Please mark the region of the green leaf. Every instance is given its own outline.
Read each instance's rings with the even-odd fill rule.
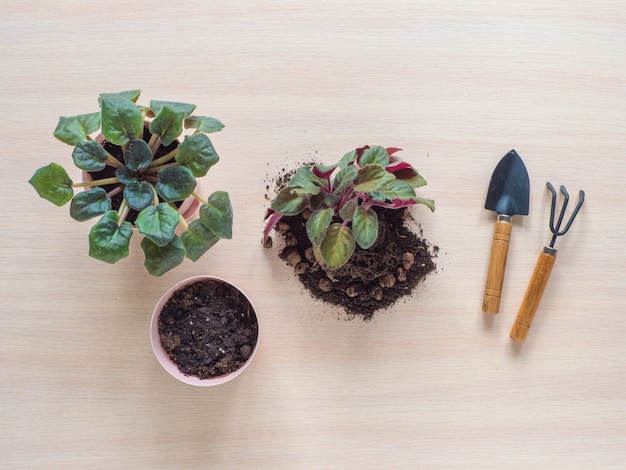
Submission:
[[[114,210],[109,210],[104,215],[92,228],[89,235],[89,255],[94,258],[112,264],[129,255],[129,245],[133,230],[131,225],[127,220],[119,227],[119,214]]]
[[[148,206],[140,212],[135,221],[135,224],[139,232],[149,238],[158,246],[164,246],[170,242],[175,236],[175,230],[180,220],[178,211],[172,207],[167,203],[161,203],[156,206]]]
[[[123,194],[126,201],[131,208],[138,211],[141,211],[152,204],[154,200],[154,191],[153,187],[149,182],[136,180],[128,182],[124,188]]]
[[[94,140],[83,140],[77,144],[72,153],[72,157],[76,166],[80,169],[87,171],[99,171],[105,168],[108,154],[98,142]]]
[[[277,195],[271,203],[271,208],[275,211],[287,216],[296,215],[303,211],[307,204],[307,197],[292,193],[292,189],[288,187],[284,187]]]
[[[322,187],[326,185],[326,180],[315,175],[311,167],[306,166],[299,168],[289,182],[287,186],[289,188],[298,195],[315,195],[320,192]]]
[[[357,175],[357,170],[352,164],[340,170],[336,175],[333,181],[334,192],[337,193],[339,192],[356,179]]]
[[[149,129],[152,134],[160,136],[162,144],[166,146],[170,145],[173,141],[181,135],[183,128],[183,121],[185,117],[185,112],[168,105],[165,105],[151,122]]]
[[[72,199],[70,207],[70,216],[77,221],[85,221],[109,211],[111,207],[111,201],[104,189],[99,187],[96,187],[90,190],[80,192]]]
[[[325,237],[320,246],[320,250],[324,260],[330,269],[336,269],[344,265],[350,258],[355,248],[356,244],[354,234],[350,228],[339,223],[333,223],[328,229]]]
[[[358,174],[355,183],[354,191],[365,193],[382,190],[385,186],[395,179],[394,175],[388,172],[382,167],[376,164],[368,164],[358,170]]]
[[[384,147],[380,146],[374,146],[364,150],[359,160],[359,163],[362,167],[369,164],[374,164],[379,165],[383,168],[385,168],[389,165],[390,158],[387,151]]]
[[[85,140],[86,136],[96,131],[100,128],[100,112],[91,113],[68,117],[63,116],[59,118],[59,121],[53,133],[56,138],[69,145],[75,146],[81,141]]]
[[[107,141],[120,146],[127,144],[129,141],[141,138],[143,134],[143,120],[141,112],[134,102],[126,98],[115,96],[101,96],[102,114],[102,131]]]
[[[228,193],[223,191],[216,191],[208,197],[207,204],[202,205],[199,210],[199,218],[203,225],[210,229],[213,233],[219,237],[228,239],[232,238],[233,211],[230,199]]]
[[[158,172],[159,181],[156,185],[157,192],[167,201],[180,201],[185,199],[191,195],[196,186],[196,179],[191,170],[183,165],[164,168]]]
[[[185,128],[190,129],[197,129],[199,132],[210,133],[221,131],[225,126],[220,121],[216,119],[211,117],[199,116],[191,116],[184,120],[184,124]]]
[[[144,265],[148,272],[152,275],[157,277],[162,275],[181,264],[184,260],[185,256],[185,248],[179,237],[175,236],[170,242],[163,246],[158,245],[148,238],[143,239],[140,244],[145,256]]]
[[[186,256],[192,261],[197,261],[200,257],[221,239],[216,235],[198,219],[196,219],[189,223],[188,230],[182,233],[180,238],[186,250]]]
[[[150,106],[155,114],[158,115],[166,106],[172,110],[178,111],[183,113],[187,117],[191,115],[196,108],[196,105],[192,104],[176,102],[169,101],[165,101],[151,100]]]
[[[126,91],[109,93],[101,93],[98,99],[99,105],[102,106],[102,99],[111,97],[116,98],[123,98],[131,101],[135,104],[141,92],[140,90],[130,90]]]
[[[186,136],[183,141],[178,147],[178,152],[175,158],[177,162],[189,168],[196,177],[201,177],[205,176],[209,169],[219,161],[219,157],[216,152],[209,138],[204,134],[200,133]]]
[[[393,172],[394,176],[399,180],[404,181],[410,184],[414,188],[418,188],[426,185],[427,183],[425,179],[414,169],[412,167],[408,167]]]
[[[416,196],[415,191],[411,185],[407,182],[398,180],[393,180],[384,188],[383,192],[385,199],[389,200],[398,199],[405,201],[415,199]]]
[[[38,169],[31,178],[29,182],[35,189],[40,196],[58,206],[62,206],[71,200],[74,194],[72,186],[73,182],[68,175],[62,166],[56,163],[49,163],[51,164]]]
[[[140,170],[149,166],[153,159],[152,151],[147,143],[141,139],[136,139],[128,142],[124,156],[125,166],[134,171]]]
[[[355,211],[358,206],[358,202],[357,197],[348,201],[339,211],[339,216],[345,221],[351,221],[354,216]]]
[[[134,181],[137,181],[138,173],[137,171],[132,170],[125,166],[121,166],[115,170],[115,175],[122,184],[129,184]]]
[[[424,205],[430,209],[432,213],[433,212],[435,211],[435,201],[430,199],[421,198],[421,197],[414,198],[414,199],[416,203]]]
[[[313,245],[321,245],[327,230],[331,222],[334,212],[333,208],[328,208],[313,212],[307,221],[306,226],[308,236]]]
[[[338,165],[340,169],[343,169],[353,163],[356,159],[357,155],[356,150],[352,150],[344,155],[341,159]]]
[[[375,242],[378,236],[378,217],[376,212],[370,209],[365,210],[360,206],[356,208],[352,222],[352,228],[356,242],[361,248],[366,249],[371,247]]]

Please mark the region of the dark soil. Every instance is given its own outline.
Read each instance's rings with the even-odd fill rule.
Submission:
[[[376,311],[388,307],[397,302],[400,298],[411,294],[419,283],[436,268],[433,258],[438,254],[438,247],[432,247],[408,226],[416,226],[408,208],[392,210],[377,209],[379,220],[379,238],[371,248],[364,250],[358,247],[347,264],[336,270],[327,272],[315,261],[306,231],[306,221],[303,215],[283,217],[276,228],[285,243],[278,256],[294,268],[294,272],[312,296],[325,302],[343,307],[350,316],[370,320]]]
[[[254,310],[243,294],[229,284],[212,280],[202,280],[189,285],[176,292],[163,308],[159,320],[159,333],[163,347],[182,373],[204,379],[225,375],[238,369],[246,362],[255,348],[258,336],[258,324]]]

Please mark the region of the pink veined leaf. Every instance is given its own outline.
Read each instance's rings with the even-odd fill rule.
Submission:
[[[416,204],[416,201],[412,199],[406,200],[397,199],[393,199],[392,202],[393,206],[396,208],[404,207]]]
[[[389,202],[381,202],[375,201],[370,205],[386,208],[393,209],[397,209],[408,206],[416,204],[416,201],[411,199],[407,200],[402,200],[396,198]]]
[[[389,156],[392,157],[393,155],[393,154],[397,153],[397,152],[402,150],[403,149],[392,147],[388,147],[390,148],[386,148],[386,150]]]
[[[364,151],[370,148],[369,145],[366,145],[362,147],[356,149],[356,161],[360,166],[360,159]]]
[[[335,169],[334,167],[329,170],[325,172],[322,171],[318,168],[314,166],[312,170],[315,175],[316,176],[320,178],[328,179]]]
[[[263,232],[263,242],[264,244],[267,240],[270,232],[283,216],[283,214],[276,212],[271,209],[268,209],[268,213],[270,211],[274,212],[271,215],[267,214],[269,215],[269,219],[265,228]]]
[[[395,173],[395,172],[407,169],[413,169],[411,165],[409,163],[405,162],[401,162],[387,167],[386,169],[388,172]]]

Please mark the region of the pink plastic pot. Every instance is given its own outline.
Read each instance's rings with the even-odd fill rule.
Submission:
[[[152,315],[150,327],[150,335],[153,352],[161,365],[170,375],[184,383],[197,386],[212,386],[225,383],[233,379],[243,372],[249,365],[252,361],[258,348],[259,336],[258,318],[256,314],[256,310],[249,298],[242,290],[230,282],[218,277],[206,275],[200,275],[183,280],[172,287],[161,297],[154,310]],[[252,308],[251,313],[255,318],[257,325],[257,334],[256,343],[250,355],[244,364],[238,369],[228,374],[207,379],[202,379],[198,377],[183,374],[179,369],[177,364],[172,360],[162,345],[159,333],[159,320],[160,314],[163,308],[176,291],[196,282],[211,280],[226,283],[240,292],[250,304]]]

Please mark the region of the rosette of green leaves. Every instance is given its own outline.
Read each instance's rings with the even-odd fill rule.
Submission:
[[[83,221],[102,215],[89,234],[91,256],[111,264],[129,255],[129,244],[133,231],[130,223],[122,219],[123,209],[127,206],[139,212],[135,222],[138,232],[145,236],[140,245],[145,255],[145,266],[152,275],[159,276],[180,264],[186,257],[195,262],[221,238],[232,238],[232,208],[228,194],[221,191],[213,193],[200,207],[200,219],[187,224],[183,221],[186,230],[179,236],[176,232],[182,218],[172,204],[192,196],[196,185],[196,178],[204,176],[219,158],[207,134],[221,130],[224,124],[213,118],[192,115],[196,105],[174,102],[153,100],[148,108],[135,104],[141,91],[134,90],[117,93],[101,94],[98,100],[101,110],[94,113],[60,118],[54,134],[61,141],[74,147],[72,155],[75,165],[80,169],[88,172],[101,171],[108,163],[116,167],[115,176],[111,181],[91,181],[92,188],[74,195],[74,183],[61,165],[54,163],[38,169],[29,181],[41,196],[60,207],[70,201],[70,215],[76,220]],[[168,146],[180,136],[184,128],[195,129],[195,133],[185,136],[178,146],[171,162],[158,162],[153,158],[159,145]],[[106,152],[100,144],[88,137],[100,129],[106,141],[121,147],[124,161],[120,162]],[[119,211],[111,210],[111,200],[100,184],[119,184],[123,191],[124,201]],[[149,131],[155,143],[152,147],[143,138],[146,115],[155,118],[150,121]]]
[[[339,268],[349,261],[357,245],[364,249],[370,248],[378,238],[378,216],[373,207],[377,206],[394,209],[417,203],[424,204],[434,211],[434,201],[417,197],[415,189],[426,184],[424,178],[408,164],[392,165],[390,155],[383,146],[365,148],[362,152],[352,151],[345,155],[338,164],[330,166],[308,166],[299,168],[286,186],[278,193],[271,206],[273,210],[284,215],[297,215],[308,207],[312,212],[307,221],[306,228],[317,259],[331,269]]]

